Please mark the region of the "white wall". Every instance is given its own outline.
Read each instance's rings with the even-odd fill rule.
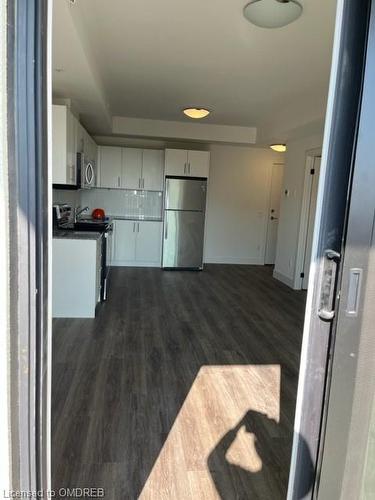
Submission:
[[[306,159],[306,154],[308,150],[321,147],[323,140],[323,130],[322,133],[316,135],[289,141],[287,145],[287,150],[285,157],[284,177],[279,220],[276,258],[274,276],[290,286],[294,287],[296,275],[303,271],[300,269],[296,270],[296,261],[300,221],[300,216],[302,204],[304,179]],[[285,190],[290,191],[288,196],[284,195]]]
[[[284,156],[273,152],[269,149],[218,145],[211,145],[211,151],[210,172],[206,221],[205,261],[206,263],[264,264],[264,257],[267,219],[268,214],[272,163],[282,161]]]

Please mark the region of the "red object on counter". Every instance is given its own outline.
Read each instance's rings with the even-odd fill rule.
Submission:
[[[105,218],[105,211],[103,209],[99,208],[95,208],[92,212],[92,218],[100,220]]]

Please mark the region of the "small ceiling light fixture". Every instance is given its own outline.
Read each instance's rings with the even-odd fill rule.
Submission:
[[[243,12],[246,19],[258,27],[269,28],[279,28],[287,25],[299,18],[301,16],[303,9],[300,3],[296,0],[251,0],[244,8]]]
[[[270,147],[273,150],[279,152],[286,152],[286,144],[271,144]]]
[[[190,118],[195,119],[201,119],[207,117],[210,113],[210,111],[204,108],[185,108],[183,111],[184,114]]]

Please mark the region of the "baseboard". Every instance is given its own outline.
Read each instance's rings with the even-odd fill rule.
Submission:
[[[274,270],[273,273],[273,277],[291,288],[294,289],[294,280]]]
[[[251,265],[264,265],[264,260],[254,259],[230,258],[226,257],[213,257],[211,258],[206,258],[204,262],[206,264],[230,264]]]
[[[133,261],[135,262],[123,261],[117,261],[111,263],[111,267],[146,267],[159,268],[161,267],[161,263],[149,262],[141,262]]]

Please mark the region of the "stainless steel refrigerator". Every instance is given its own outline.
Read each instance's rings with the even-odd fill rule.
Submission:
[[[203,270],[203,252],[204,232],[206,197],[207,179],[167,177],[165,191],[164,226],[163,253],[162,266],[165,269],[188,269]]]

